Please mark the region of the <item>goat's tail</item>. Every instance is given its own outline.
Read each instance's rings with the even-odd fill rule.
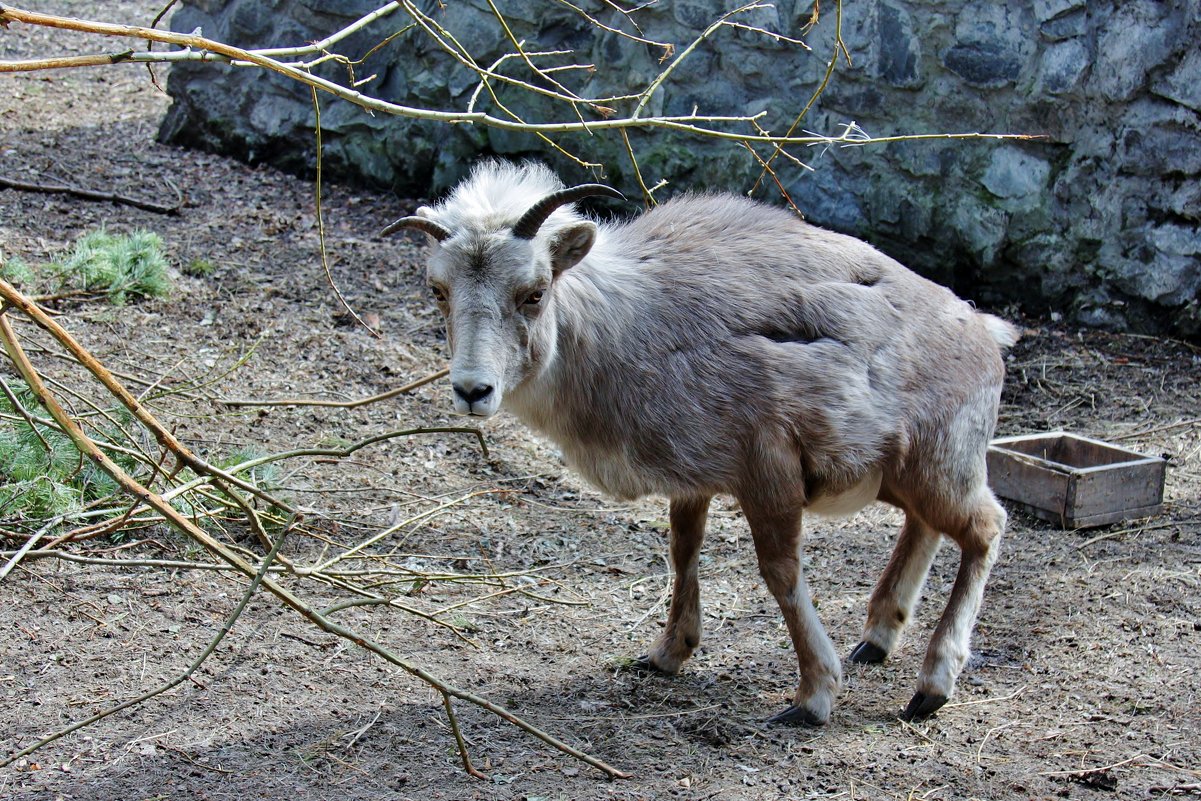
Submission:
[[[991,336],[1002,349],[1012,347],[1020,337],[1019,329],[1005,320],[990,314],[981,314],[982,319]]]

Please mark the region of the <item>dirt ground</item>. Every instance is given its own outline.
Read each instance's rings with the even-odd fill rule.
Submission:
[[[280,492],[305,510],[312,528],[343,544],[357,542],[416,511],[457,502],[372,547],[415,569],[470,575],[521,574],[509,581],[531,592],[494,595],[480,584],[433,582],[403,600],[429,613],[463,603],[453,616],[471,642],[403,611],[350,609],[337,615],[443,679],[500,703],[558,738],[632,774],[618,781],[563,755],[479,707],[458,703],[459,719],[485,781],[463,773],[439,695],[400,669],[321,631],[260,593],[191,683],[64,738],[0,770],[0,797],[12,799],[933,799],[1154,798],[1201,794],[1201,422],[1201,351],[1192,344],[1063,328],[1049,319],[1024,319],[1025,337],[1011,353],[999,434],[1068,429],[1169,458],[1164,514],[1100,529],[1066,533],[1016,511],[989,585],[968,668],[951,703],[930,720],[913,726],[898,720],[956,562],[953,547],[941,553],[914,626],[897,653],[882,667],[846,666],[846,689],[827,728],[769,728],[762,721],[788,704],[796,668],[781,617],[759,579],[745,522],[729,501],[716,502],[701,566],[706,641],[679,677],[669,679],[619,672],[614,662],[642,652],[666,616],[665,505],[661,498],[619,506],[565,470],[553,449],[506,416],[484,423],[490,459],[469,436],[433,435],[391,440],[342,460],[294,460],[283,470]],[[168,103],[139,66],[0,76],[0,174],[24,180],[61,180],[170,202],[177,186],[186,203],[177,217],[62,196],[0,190],[0,252],[45,264],[89,229],[157,231],[178,271],[171,297],[115,308],[99,302],[59,303],[57,317],[113,370],[170,387],[201,376],[213,381],[154,407],[188,444],[215,459],[244,446],[270,453],[416,426],[456,425],[444,383],[354,410],[301,407],[231,410],[220,398],[366,397],[436,371],[446,355],[440,324],[420,282],[421,244],[376,236],[381,224],[412,209],[408,200],[330,185],[325,198],[333,274],[354,307],[379,325],[382,339],[346,322],[325,281],[318,254],[312,183],[282,174],[153,143],[157,122]],[[0,753],[10,755],[56,729],[178,676],[212,638],[246,586],[228,573],[155,567],[103,567],[40,558],[26,561],[0,584]],[[808,522],[808,576],[830,636],[844,653],[858,641],[869,593],[895,536],[899,515],[875,506],[851,519]],[[0,59],[102,50],[86,38],[15,27],[0,33]],[[85,546],[110,557],[197,560],[180,536],[158,530],[129,541]],[[55,1],[38,8],[127,22],[147,22],[157,5],[127,0]],[[35,352],[39,367],[72,387],[82,380],[69,365]],[[299,561],[315,558],[322,544],[299,536],[288,550]],[[217,267],[208,277],[190,277],[181,269],[199,258]],[[322,587],[292,579],[290,586],[318,600]],[[29,324],[18,325],[28,342],[48,344]]]

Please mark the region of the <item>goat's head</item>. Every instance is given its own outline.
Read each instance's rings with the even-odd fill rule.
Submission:
[[[385,235],[405,227],[423,231],[437,243],[427,266],[427,284],[445,318],[452,359],[450,373],[455,411],[461,414],[488,417],[497,412],[506,391],[519,386],[553,358],[555,352],[554,289],[557,277],[585,257],[595,241],[597,227],[593,222],[574,217],[564,224],[547,225],[548,218],[559,208],[587,196],[602,195],[623,199],[618,191],[596,183],[552,191],[534,203],[511,225],[497,222],[495,214],[481,218],[448,213],[443,207],[421,207],[414,216],[397,220],[384,229]]]

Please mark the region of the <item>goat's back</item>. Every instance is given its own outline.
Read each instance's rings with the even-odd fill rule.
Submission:
[[[759,335],[776,343],[807,343],[829,338],[866,355],[881,351],[895,352],[900,369],[912,378],[952,377],[957,383],[1000,382],[1001,374],[998,345],[1011,346],[1017,334],[1008,323],[977,311],[944,287],[923,278],[861,240],[810,225],[789,212],[733,195],[691,195],[669,201],[628,223],[605,230],[605,251],[611,255],[594,263],[602,272],[608,264],[621,264],[636,274],[643,314],[650,314],[669,331],[681,336]],[[946,361],[963,361],[989,369],[963,374],[941,368]]]

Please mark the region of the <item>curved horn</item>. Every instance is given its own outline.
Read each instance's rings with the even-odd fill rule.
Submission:
[[[389,235],[403,228],[411,228],[423,231],[441,242],[451,237],[453,233],[444,226],[427,218],[415,216],[409,216],[398,219],[381,230],[381,235]]]
[[[560,190],[545,196],[533,205],[518,221],[512,228],[513,236],[522,239],[532,239],[549,216],[559,207],[589,196],[605,196],[625,200],[624,195],[615,189],[601,184],[585,184]]]

